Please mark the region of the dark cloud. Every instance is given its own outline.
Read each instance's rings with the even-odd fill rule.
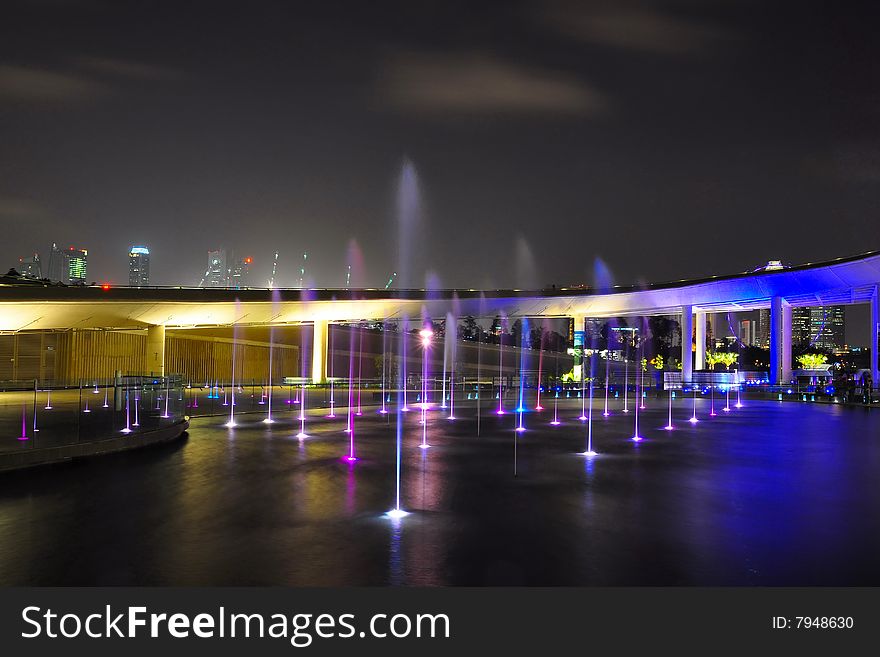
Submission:
[[[406,52],[389,57],[382,68],[379,86],[383,101],[397,110],[446,116],[450,113],[471,114],[495,113],[508,114],[561,114],[592,115],[603,111],[609,104],[604,95],[572,75],[508,61],[491,54],[478,52],[433,54]]]
[[[613,2],[585,3],[562,2],[542,4],[538,12],[547,24],[567,36],[593,44],[656,54],[677,54],[702,52],[718,42],[730,40],[732,32],[702,19],[689,17],[656,3],[637,3],[622,0]]]
[[[0,102],[11,102],[32,105],[80,104],[90,102],[106,95],[107,89],[103,84],[83,75],[65,72],[7,64],[1,64],[0,69]]]

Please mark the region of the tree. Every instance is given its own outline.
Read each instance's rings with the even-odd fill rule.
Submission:
[[[462,319],[458,327],[458,339],[468,341],[480,341],[482,330],[481,328],[473,316],[469,315]]]
[[[706,357],[706,363],[711,371],[713,370],[716,364],[720,364],[725,365],[726,369],[729,370],[731,365],[737,362],[739,355],[734,352],[707,352]]]
[[[797,362],[801,365],[802,369],[818,369],[827,363],[828,357],[823,354],[814,353],[810,354],[803,354],[797,357]]]

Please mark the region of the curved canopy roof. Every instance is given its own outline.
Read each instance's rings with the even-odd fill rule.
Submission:
[[[880,251],[772,271],[758,271],[724,276],[599,290],[590,288],[556,288],[540,290],[470,290],[291,289],[143,288],[19,284],[0,282],[0,331],[62,329],[134,329],[156,324],[176,328],[230,325],[234,323],[262,325],[307,322],[318,320],[343,321],[427,316],[441,317],[451,310],[455,315],[552,317],[583,316],[596,317],[675,314],[687,306],[706,312],[743,311],[769,307],[771,298],[779,296],[796,306],[834,305],[869,302],[880,279]]]

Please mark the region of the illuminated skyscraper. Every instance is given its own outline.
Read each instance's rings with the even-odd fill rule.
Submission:
[[[766,349],[769,348],[770,336],[770,309],[762,309],[758,311],[757,328],[755,346]]]
[[[149,285],[150,279],[150,253],[148,248],[143,246],[134,246],[130,249],[129,256],[129,286],[136,287],[145,286]]]
[[[814,347],[831,351],[842,351],[845,344],[845,306],[796,307],[792,309],[792,343]]]
[[[88,253],[86,249],[76,249],[72,246],[65,252],[66,258],[67,282],[72,285],[77,284],[86,284]]]

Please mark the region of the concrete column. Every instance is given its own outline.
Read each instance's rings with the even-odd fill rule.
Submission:
[[[694,326],[693,317],[693,310],[692,306],[682,306],[681,325],[681,343],[682,383],[691,383],[693,379],[693,367],[692,348],[693,330]]]
[[[777,385],[784,385],[789,383],[791,379],[791,329],[792,309],[790,304],[781,297],[774,297],[771,299],[770,318],[770,383]]]
[[[161,376],[165,375],[165,325],[154,325],[148,327],[147,332],[146,351],[144,372],[148,374],[155,374]]]
[[[874,286],[870,307],[869,345],[870,351],[870,367],[872,374],[872,384],[874,388],[880,388],[880,348],[878,348],[878,333],[880,333],[880,283]]]
[[[695,340],[695,370],[704,370],[706,366],[706,344],[707,322],[707,314],[704,312],[697,312],[695,315],[696,335]]]
[[[313,325],[312,371],[312,383],[325,383],[327,379],[327,359],[329,328],[329,321],[325,320],[316,320]]]

